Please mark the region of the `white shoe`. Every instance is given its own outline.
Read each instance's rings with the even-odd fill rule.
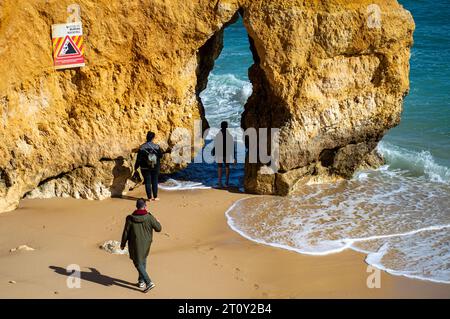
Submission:
[[[138,282],[138,284],[137,284],[139,288],[144,288],[146,286],[145,282]]]
[[[149,285],[147,285],[143,291],[144,293],[148,293],[147,292],[155,287],[155,285],[152,281]]]

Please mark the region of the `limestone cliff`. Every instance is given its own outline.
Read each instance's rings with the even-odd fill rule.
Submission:
[[[131,173],[132,152],[143,140],[147,130],[156,131],[158,141],[173,145],[177,139],[170,134],[177,126],[192,130],[194,119],[204,119],[204,112],[198,95],[204,87],[215,57],[220,53],[223,28],[241,12],[251,40],[255,62],[249,73],[255,89],[246,107],[242,122],[244,127],[277,127],[281,129],[280,172],[275,175],[262,175],[258,164],[246,165],[246,188],[249,192],[286,194],[306,177],[313,175],[350,176],[357,167],[372,160],[369,156],[384,133],[399,122],[403,96],[408,92],[409,53],[414,25],[411,15],[394,0],[375,1],[381,13],[381,24],[373,23],[372,1],[326,0],[213,0],[133,0],[127,1],[79,0],[86,45],[86,68],[58,71],[52,70],[51,24],[66,22],[66,7],[74,0],[2,0],[0,4],[0,212],[14,209],[23,196],[70,196],[86,198],[102,198],[125,191],[131,186],[127,180]],[[166,172],[180,168],[167,155],[163,167]]]

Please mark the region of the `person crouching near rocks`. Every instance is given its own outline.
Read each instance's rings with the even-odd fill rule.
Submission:
[[[137,200],[136,205],[136,209],[132,214],[127,216],[121,242],[121,248],[123,251],[128,241],[129,256],[137,270],[139,275],[138,280],[138,287],[143,289],[144,294],[156,286],[151,280],[146,270],[146,261],[149,253],[153,235],[153,229],[157,232],[161,231],[161,225],[151,213],[146,210],[146,201],[142,198]]]

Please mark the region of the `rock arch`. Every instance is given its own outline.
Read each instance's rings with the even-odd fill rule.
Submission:
[[[160,139],[171,145],[170,133],[177,127],[192,129],[194,120],[205,118],[197,97],[219,41],[216,35],[240,10],[244,17],[244,23],[251,38],[256,63],[249,72],[254,91],[246,106],[242,122],[244,127],[277,127],[281,128],[280,173],[269,176],[260,174],[259,165],[246,165],[246,190],[258,193],[287,194],[306,178],[312,176],[323,177],[350,176],[358,166],[374,163],[373,149],[386,131],[399,123],[403,97],[408,91],[409,53],[414,25],[411,15],[394,0],[377,0],[382,20],[377,22],[369,8],[373,1],[359,0],[312,1],[294,0],[271,1],[259,0],[211,0],[188,1],[183,0],[103,1],[79,0],[86,39],[87,66],[81,69],[58,71],[52,69],[51,40],[48,36],[51,24],[65,22],[67,1],[47,1],[23,0],[19,7],[14,0],[6,0],[1,3],[0,44],[1,48],[0,75],[0,212],[14,209],[22,197],[31,191],[37,196],[77,196],[87,198],[103,198],[111,195],[113,180],[123,181],[117,174],[129,174],[133,150],[143,139],[147,130],[154,130]],[[164,163],[164,170],[169,171],[179,168],[168,159]]]

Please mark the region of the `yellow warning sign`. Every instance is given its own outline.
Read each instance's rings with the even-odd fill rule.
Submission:
[[[52,26],[53,57],[54,61],[54,67],[57,69],[80,67],[85,66],[83,37],[82,30],[82,26],[81,22],[72,22],[74,23],[58,24]]]

